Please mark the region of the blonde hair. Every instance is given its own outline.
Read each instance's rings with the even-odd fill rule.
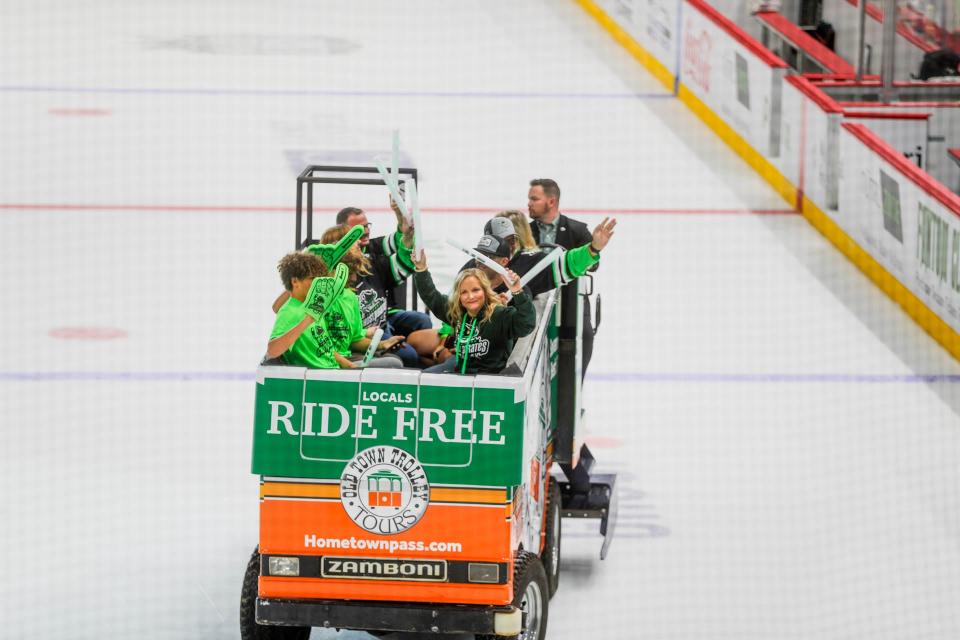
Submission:
[[[495,215],[498,217],[503,217],[509,219],[514,226],[521,250],[536,250],[539,248],[534,238],[529,222],[524,214],[517,210],[504,210]],[[515,251],[517,247],[510,247]]]
[[[363,254],[358,244],[354,244],[349,251],[344,254],[340,261],[348,266],[350,270],[350,283],[352,287],[360,278],[371,275],[371,264],[369,258]],[[320,241],[323,244],[333,245],[343,238],[350,229],[344,225],[339,225],[325,229]],[[332,264],[330,268],[332,271]]]
[[[476,268],[468,268],[459,273],[453,285],[453,292],[448,301],[447,315],[450,326],[456,327],[460,322],[464,314],[464,309],[460,302],[460,287],[465,280],[470,277],[476,278],[484,292],[485,300],[481,316],[481,323],[489,320],[497,306],[503,306],[499,296],[495,293],[487,276],[480,270]]]

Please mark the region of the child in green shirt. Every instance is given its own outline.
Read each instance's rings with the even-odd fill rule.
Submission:
[[[325,346],[333,359],[333,364],[324,358],[326,368],[356,368],[371,342],[372,328],[369,332],[363,327],[358,296],[350,288],[345,288],[339,296],[329,304],[322,321],[325,337]],[[322,239],[325,244],[313,243],[302,252],[320,262],[311,266],[316,277],[325,277],[334,266],[339,264],[349,276],[349,284],[353,287],[358,277],[358,262],[363,257],[355,243],[363,229],[359,226],[349,231],[342,227],[334,227],[326,231]],[[402,362],[393,354],[384,355],[368,360],[366,367],[402,367]],[[278,297],[273,306],[280,322],[279,314],[296,297],[284,279],[286,291]],[[383,341],[379,344],[380,350],[390,350],[403,340],[399,335]],[[288,255],[284,260],[291,259]]]
[[[295,252],[284,256],[278,264],[281,279],[290,297],[278,310],[267,348],[267,357],[273,359],[282,355],[288,364],[313,368],[338,368],[334,345],[324,319],[317,320],[306,312],[304,302],[315,278],[325,274],[324,265],[318,257],[308,253]]]

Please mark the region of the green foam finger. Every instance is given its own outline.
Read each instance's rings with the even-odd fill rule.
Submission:
[[[332,277],[321,277],[315,278],[307,294],[304,304],[305,312],[316,320],[320,320],[332,307],[343,291],[349,277],[349,268],[343,264],[338,264]]]
[[[349,268],[344,264],[338,264],[336,267],[334,277],[336,294],[335,292],[334,298],[339,297],[346,286],[350,273]]]
[[[304,302],[304,311],[313,318],[318,321],[322,318],[329,309],[329,297],[327,293],[330,289],[331,278],[321,278],[319,277],[314,279],[308,292]]]
[[[364,232],[364,227],[358,224],[353,226],[341,240],[335,246],[342,251],[341,256],[347,252],[362,236]]]
[[[343,256],[348,252],[364,233],[364,229],[362,225],[354,225],[343,238],[334,245],[324,244],[316,244],[308,246],[306,250],[310,253],[320,258],[328,269],[339,263]]]

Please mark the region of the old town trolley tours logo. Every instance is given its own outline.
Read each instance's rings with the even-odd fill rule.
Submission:
[[[389,535],[406,531],[421,519],[429,502],[429,486],[424,469],[414,455],[393,446],[375,446],[359,452],[345,466],[340,479],[340,493],[342,505],[349,516],[356,524],[371,533]]]

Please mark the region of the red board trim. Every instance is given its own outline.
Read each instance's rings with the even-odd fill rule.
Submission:
[[[793,75],[786,77],[786,81],[797,88],[802,93],[817,105],[822,110],[828,113],[843,113],[843,110],[837,102],[804,77]]]
[[[927,194],[941,203],[955,215],[960,218],[960,198],[904,157],[903,154],[894,149],[863,124],[853,123],[842,123],[842,127],[848,131],[862,143],[923,190]]]
[[[903,87],[928,88],[932,86],[939,87],[949,87],[956,88],[960,87],[960,82],[944,82],[938,81],[934,83],[930,82],[922,82],[896,81],[892,84],[896,87]]]
[[[768,25],[772,29],[787,39],[811,58],[830,71],[838,75],[855,76],[855,68],[820,42],[791,22],[780,13],[773,11],[765,11],[756,13],[756,18]]]
[[[868,102],[840,101],[839,103],[843,108],[872,107],[905,108],[906,107],[915,108],[956,108],[960,107],[960,102],[915,102],[911,101],[907,102]]]
[[[835,86],[840,87],[858,86],[863,87],[873,87],[880,86],[879,77],[874,75],[864,76],[862,80],[858,82],[854,79],[842,78],[843,77],[809,74],[802,74],[818,86],[831,87]]]
[[[854,78],[839,77],[835,74],[823,73],[813,73],[805,72],[802,75],[809,80],[816,83],[821,83],[828,84],[833,83],[845,85],[858,84]],[[872,80],[879,81],[880,76],[876,75],[864,75],[863,80],[868,81]]]
[[[703,0],[685,0],[688,4],[697,10],[747,49],[764,63],[771,67],[778,68],[788,68],[787,64],[771,52],[766,49],[733,22]]]
[[[888,112],[882,111],[844,111],[844,115],[851,118],[870,119],[912,120],[928,120],[931,114],[927,113]]]

